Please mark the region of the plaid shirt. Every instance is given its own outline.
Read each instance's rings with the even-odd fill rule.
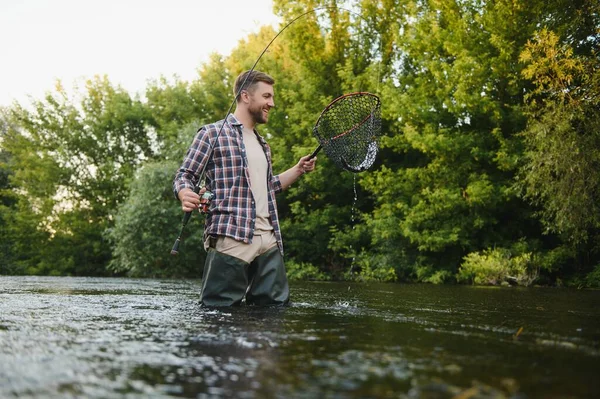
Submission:
[[[254,235],[256,209],[250,185],[247,156],[242,134],[242,124],[230,113],[227,118],[227,123],[223,126],[224,120],[204,126],[197,133],[173,182],[173,189],[176,195],[183,188],[193,189],[199,178],[199,174],[208,161],[205,177],[207,190],[212,191],[215,195],[205,222],[204,240],[209,236],[226,236],[250,244]],[[280,251],[283,253],[283,246],[276,205],[275,195],[283,190],[278,176],[273,176],[270,148],[264,139],[257,134],[259,140],[264,150],[268,164],[268,207],[271,221]],[[211,155],[211,145],[215,146]],[[221,132],[217,139],[218,132],[222,128]]]

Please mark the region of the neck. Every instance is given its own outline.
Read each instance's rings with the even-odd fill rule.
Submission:
[[[249,129],[252,130],[254,129],[256,124],[253,119],[249,113],[242,110],[238,107],[236,109],[233,114],[237,120],[241,122],[243,125],[245,129]]]

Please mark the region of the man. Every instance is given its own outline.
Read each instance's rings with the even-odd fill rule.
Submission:
[[[287,188],[303,174],[314,170],[316,158],[302,157],[297,164],[279,175],[273,175],[270,147],[255,129],[258,124],[267,123],[270,111],[274,106],[274,79],[260,71],[247,71],[237,77],[234,87],[234,95],[238,94],[235,111],[224,120],[202,127],[198,132],[174,180],[174,191],[181,202],[183,211],[188,212],[199,208],[204,188],[198,195],[192,190],[206,164],[206,188],[214,194],[206,219],[204,235],[205,248],[208,252],[202,279],[201,303],[205,306],[224,306],[239,305],[245,299],[247,304],[258,305],[283,305],[289,301],[289,289],[283,261],[283,247],[276,205],[275,194]]]

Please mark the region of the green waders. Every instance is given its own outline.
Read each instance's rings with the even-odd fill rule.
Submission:
[[[213,248],[209,248],[204,268],[202,280],[201,305],[206,306],[225,306],[240,305],[245,297],[246,304],[262,306],[287,304],[289,300],[289,288],[282,256],[277,245],[253,260],[250,264],[238,258],[218,252]]]

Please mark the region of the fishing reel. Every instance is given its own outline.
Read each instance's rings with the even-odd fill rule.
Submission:
[[[201,197],[200,200],[199,211],[204,214],[208,214],[209,212],[209,208],[211,201],[215,198],[215,194],[210,191],[205,191]]]

